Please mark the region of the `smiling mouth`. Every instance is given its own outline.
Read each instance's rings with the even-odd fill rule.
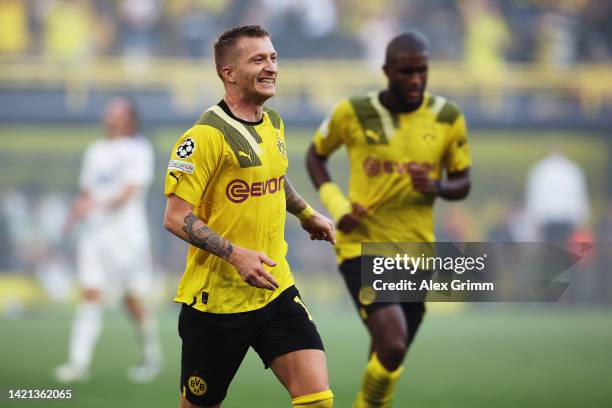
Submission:
[[[422,91],[420,90],[411,90],[407,92],[407,96],[412,97],[419,97],[422,93]]]
[[[258,80],[258,82],[266,84],[275,84],[275,79],[273,78],[262,78]]]

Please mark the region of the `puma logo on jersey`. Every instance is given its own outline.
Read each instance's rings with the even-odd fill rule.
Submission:
[[[179,181],[182,176],[182,174],[179,176],[175,175],[174,172],[170,172],[169,175],[174,178],[175,178],[177,182]]]
[[[249,154],[248,154],[244,152],[239,150],[238,153],[239,158],[240,156],[245,157],[250,161],[252,161],[252,160]]]
[[[376,143],[380,143],[381,135],[376,132],[370,129],[367,129],[365,132],[366,137],[373,140]]]

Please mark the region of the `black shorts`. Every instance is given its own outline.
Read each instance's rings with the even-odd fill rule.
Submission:
[[[372,287],[363,287],[361,277],[361,257],[346,260],[340,264],[339,269],[343,277],[352,299],[363,322],[366,323],[368,317],[373,314],[376,310],[396,304],[400,305],[404,313],[409,334],[408,345],[412,342],[424,315],[425,311],[425,304],[424,299],[426,294],[423,292],[423,301],[417,302],[377,302],[371,296]]]
[[[228,388],[250,346],[257,352],[267,369],[275,358],[297,350],[310,349],[324,350],[320,336],[296,288],[292,286],[263,308],[253,311],[231,314],[218,314],[202,312],[183,304],[180,312],[178,328],[182,342],[181,375],[180,391],[188,401],[200,406],[212,406],[222,402],[226,395]]]

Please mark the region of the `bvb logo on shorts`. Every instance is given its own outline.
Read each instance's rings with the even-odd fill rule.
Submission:
[[[196,376],[190,376],[187,382],[188,384],[189,389],[191,393],[197,396],[201,396],[205,394],[207,390],[207,384],[202,377]]]
[[[359,295],[358,295],[360,303],[365,306],[368,306],[375,302],[376,297],[376,293],[374,289],[370,286],[364,286],[360,288]]]

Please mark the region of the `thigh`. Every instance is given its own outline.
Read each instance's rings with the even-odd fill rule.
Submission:
[[[374,348],[376,349],[380,347],[386,348],[388,346],[399,342],[405,344],[408,337],[408,328],[404,312],[401,304],[391,303],[385,303],[365,319],[366,326],[371,336]]]
[[[363,323],[367,325],[367,319],[378,310],[391,304],[389,303],[376,302],[375,293],[370,286],[362,285],[361,278],[361,257],[347,260],[340,264],[339,269],[353,302]]]
[[[377,343],[382,344],[403,340],[409,346],[414,338],[422,320],[425,310],[425,302],[406,302],[398,303],[376,302],[375,295],[369,292],[369,287],[361,285],[361,258],[354,258],[343,262],[339,267],[352,300],[356,307],[361,318],[371,335],[375,348]],[[427,293],[422,293],[423,300]]]
[[[324,350],[321,338],[318,332],[313,319],[295,287],[290,287],[282,294],[267,308],[268,320],[264,329],[258,335],[252,344],[254,349],[260,357],[266,368],[270,367],[275,358],[300,350]]]
[[[250,320],[251,314],[232,315],[226,316],[200,312],[183,304],[179,318],[179,333],[182,343],[180,391],[184,398],[195,405],[207,407],[216,405],[224,400],[229,386],[248,350],[250,338],[249,334],[254,323]]]
[[[403,310],[407,328],[407,344],[409,347],[416,335],[421,324],[426,310],[425,306],[425,302],[407,302],[400,304]]]

